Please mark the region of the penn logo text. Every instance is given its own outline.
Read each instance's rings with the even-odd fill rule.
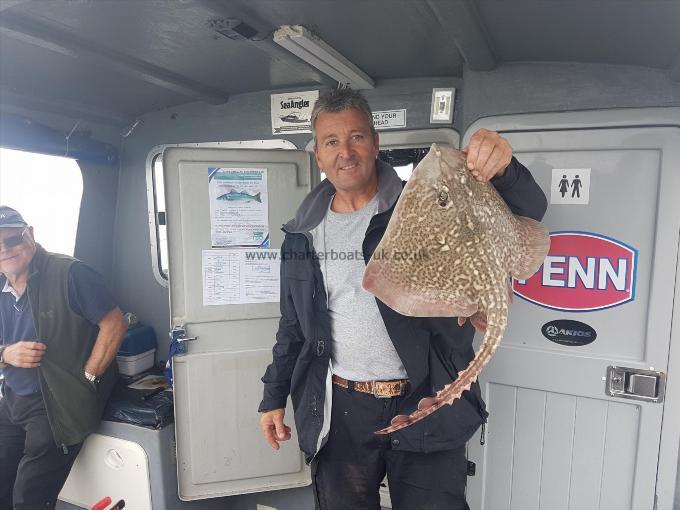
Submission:
[[[513,290],[516,295],[538,305],[557,310],[578,312],[599,310],[624,304],[635,299],[635,280],[637,260],[637,250],[618,240],[595,233],[571,231],[551,232],[551,247],[544,263],[532,277],[526,280],[517,280],[513,282]]]

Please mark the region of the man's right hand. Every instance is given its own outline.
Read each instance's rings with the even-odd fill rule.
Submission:
[[[277,450],[280,448],[279,441],[285,441],[291,439],[291,428],[285,425],[284,422],[285,409],[282,408],[264,412],[261,414],[260,423],[265,439],[273,449]]]
[[[39,367],[47,346],[41,342],[33,341],[20,341],[9,345],[4,349],[2,357],[3,362],[14,367],[21,368],[32,368]]]

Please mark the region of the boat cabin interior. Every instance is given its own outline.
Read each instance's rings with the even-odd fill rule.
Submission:
[[[128,385],[144,370],[161,371],[172,357],[173,389],[145,400],[159,405],[107,414],[98,431],[88,439],[61,494],[58,510],[89,508],[107,495],[133,509],[312,510],[311,472],[294,438],[276,453],[264,442],[258,422],[264,369],[270,363],[280,314],[278,265],[270,260],[250,266],[245,250],[275,253],[282,245],[284,225],[306,196],[325,176],[315,158],[309,113],[320,92],[348,86],[362,91],[372,110],[383,159],[406,180],[434,142],[462,149],[479,128],[500,132],[545,193],[552,248],[542,267],[530,280],[513,282],[514,300],[504,340],[479,380],[490,418],[468,443],[467,502],[473,510],[680,510],[680,264],[680,1],[653,0],[0,0],[0,203],[20,210],[46,249],[72,255],[99,271],[120,306],[145,328],[117,358]],[[227,179],[239,172],[256,173],[261,187],[218,188],[214,172]],[[381,507],[391,508],[388,487],[381,488]]]

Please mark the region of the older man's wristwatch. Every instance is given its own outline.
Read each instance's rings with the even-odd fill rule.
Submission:
[[[96,376],[85,371],[84,374],[85,378],[96,388],[100,381],[100,378]]]
[[[5,350],[7,346],[5,345],[0,345],[0,364],[6,364],[6,363],[3,356],[4,354],[4,350]]]

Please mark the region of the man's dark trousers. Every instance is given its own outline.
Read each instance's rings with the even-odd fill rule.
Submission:
[[[38,510],[53,509],[58,495],[66,480],[82,444],[67,447],[67,453],[55,444],[41,394],[25,397],[16,395],[5,386],[4,391],[5,396],[0,399],[0,510]]]
[[[388,398],[384,399],[333,385],[333,395],[330,434],[327,442],[312,463],[312,477],[317,510],[379,510],[379,485],[387,473],[390,496],[393,510],[469,510],[465,497],[467,463],[464,446],[455,450],[427,453],[407,452],[392,448],[390,436],[373,434],[378,430],[385,427],[396,414],[401,397]]]

